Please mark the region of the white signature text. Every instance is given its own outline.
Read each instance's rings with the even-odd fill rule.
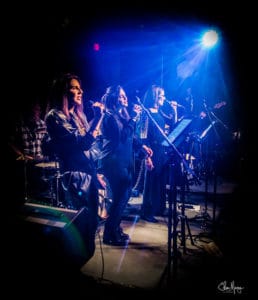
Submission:
[[[227,281],[222,281],[224,282],[219,283],[217,287],[219,291],[226,293],[235,294],[241,294],[243,289],[244,289],[244,287],[238,286],[235,284],[235,281],[231,281],[228,285]]]

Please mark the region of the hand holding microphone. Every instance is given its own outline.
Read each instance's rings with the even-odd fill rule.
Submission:
[[[94,117],[91,123],[90,133],[92,134],[95,139],[100,133],[100,129],[105,113],[104,115],[104,111],[105,107],[104,104],[100,102],[96,102],[90,101],[91,105],[92,103],[92,108],[94,112]]]
[[[138,121],[140,117],[140,115],[142,111],[142,107],[138,104],[134,104],[132,110],[131,116],[134,121]]]
[[[91,100],[91,102],[90,100],[91,106],[94,112],[94,116],[98,117],[99,115],[99,117],[104,113],[105,107],[103,103],[101,102],[95,101],[97,102],[95,102]]]
[[[142,109],[140,105],[136,104],[134,104],[133,108],[133,112],[138,116],[142,111]]]

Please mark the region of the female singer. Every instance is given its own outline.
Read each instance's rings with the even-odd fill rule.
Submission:
[[[89,124],[83,109],[83,92],[80,78],[76,75],[67,73],[63,75],[55,80],[52,89],[50,97],[50,109],[45,118],[47,129],[50,139],[48,142],[48,153],[53,156],[58,160],[60,166],[61,180],[61,184],[64,194],[65,205],[72,209],[78,209],[85,208],[89,217],[85,221],[84,239],[87,243],[88,259],[92,256],[95,250],[95,234],[98,223],[98,189],[103,186],[103,182],[100,182],[96,171],[95,162],[91,150],[94,145],[99,126],[102,120],[103,108],[101,105],[94,104],[94,109],[95,115]]]

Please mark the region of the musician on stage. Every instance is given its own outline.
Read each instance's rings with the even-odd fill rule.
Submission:
[[[85,242],[85,249],[86,253],[81,253],[87,260],[93,256],[95,249],[95,236],[98,224],[98,189],[104,188],[104,183],[98,175],[94,159],[93,159],[91,150],[95,142],[99,127],[102,120],[104,106],[97,103],[94,104],[94,117],[89,124],[84,112],[83,105],[83,91],[80,78],[76,74],[67,73],[61,75],[53,81],[53,86],[51,92],[49,110],[45,119],[50,140],[46,141],[49,153],[56,156],[60,164],[61,180],[66,206],[72,209],[78,210],[83,209],[87,212],[87,216],[80,228],[82,240]]]
[[[35,166],[46,159],[43,154],[42,149],[42,142],[47,132],[43,114],[42,113],[42,105],[37,101],[32,101],[28,106],[24,106],[19,118],[16,122],[15,128],[9,138],[9,144],[10,150],[13,154],[13,158],[16,162],[16,172],[20,174],[19,179],[22,183],[23,197],[27,198],[32,197],[36,197],[45,188],[44,184],[40,180],[40,169]]]
[[[173,128],[174,123],[176,119],[174,114],[175,110],[170,106],[170,110],[164,110],[165,96],[165,91],[163,87],[156,85],[152,85],[145,93],[142,101],[150,116],[145,112],[142,113],[138,128],[139,135],[145,144],[153,150],[153,154],[152,159],[154,167],[151,172],[147,171],[145,173],[143,196],[143,201],[141,209],[141,218],[148,222],[157,223],[158,219],[154,216],[159,216],[164,214],[166,207],[166,186],[168,173],[167,172],[167,162],[168,158],[165,152],[166,150],[162,145],[164,137],[150,117],[151,116],[158,125],[164,134],[168,134],[170,130],[169,128]]]

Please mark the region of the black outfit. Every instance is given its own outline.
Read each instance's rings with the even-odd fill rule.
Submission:
[[[122,114],[112,110],[107,110],[104,117],[101,130],[103,139],[102,157],[100,161],[100,168],[99,172],[104,174],[109,183],[112,194],[112,203],[109,210],[109,216],[106,221],[103,238],[103,243],[114,245],[125,245],[129,240],[129,236],[125,234],[120,226],[123,212],[131,196],[133,176],[133,151],[141,149],[141,145],[135,138],[135,120],[126,118]]]
[[[166,126],[164,126],[162,121],[161,125],[165,127],[161,129],[165,129],[165,133],[167,134],[171,132],[175,126],[178,120],[176,119],[178,118],[177,113],[178,108],[177,107],[175,111],[172,107],[172,104],[167,101],[165,101],[163,105],[159,107],[159,112],[163,117],[165,121]]]
[[[46,122],[47,128],[50,138],[48,142],[48,151],[58,159],[60,165],[61,179],[61,185],[63,189],[65,205],[72,209],[78,210],[82,209],[87,212],[87,217],[85,218],[81,234],[86,247],[86,253],[82,254],[86,256],[86,260],[93,256],[95,249],[95,235],[98,223],[98,184],[95,165],[90,150],[95,141],[93,136],[87,132],[88,128],[82,129],[75,114],[70,114],[70,119],[61,111],[53,109],[46,115]]]
[[[141,209],[141,217],[147,221],[152,222],[157,222],[159,221],[153,217],[156,215],[161,215],[164,213],[166,206],[166,184],[168,179],[168,175],[167,168],[168,158],[166,152],[168,148],[161,145],[164,140],[163,135],[159,131],[159,130],[150,118],[145,112],[142,116],[141,125],[143,131],[141,134],[144,143],[153,150],[153,154],[152,158],[154,169],[150,171],[146,170],[145,175],[143,195],[143,201]],[[166,122],[163,114],[159,111],[154,113],[150,111],[149,112],[152,117],[163,131],[165,134],[165,130]]]

